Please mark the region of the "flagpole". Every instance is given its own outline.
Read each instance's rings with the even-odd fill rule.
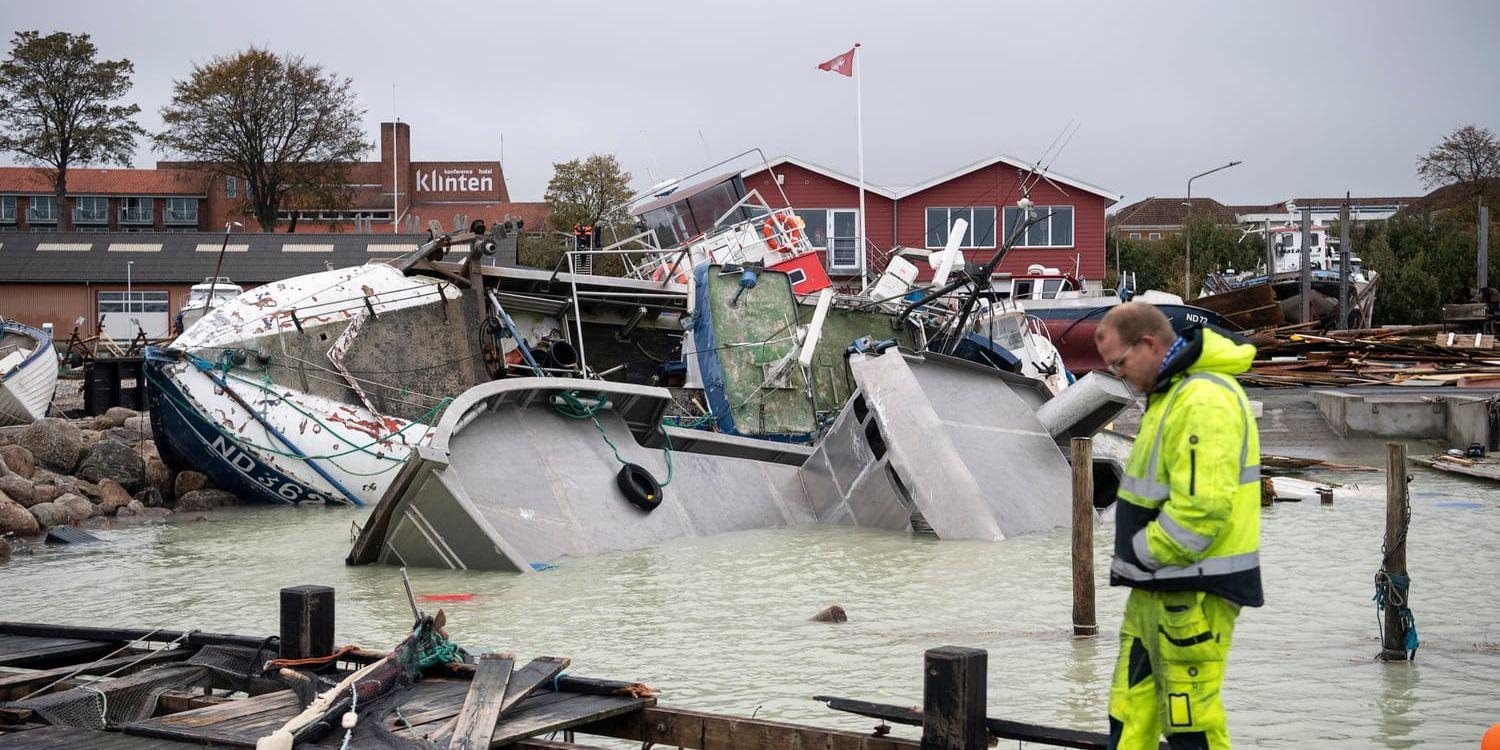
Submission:
[[[853,61],[856,86],[857,139],[858,162],[859,194],[859,245],[858,249],[860,262],[861,294],[867,289],[866,260],[866,226],[865,181],[862,124],[862,64],[855,53]],[[855,50],[859,48],[861,44],[855,43]]]

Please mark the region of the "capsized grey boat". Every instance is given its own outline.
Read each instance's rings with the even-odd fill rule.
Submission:
[[[1096,372],[1054,397],[1042,382],[934,353],[914,354],[893,348],[850,355],[849,364],[857,388],[817,446],[686,429],[663,423],[672,393],[647,385],[551,378],[516,378],[480,384],[462,394],[448,409],[427,445],[419,446],[385,493],[356,542],[347,562],[525,572],[573,555],[650,547],[675,539],[735,531],[823,523],[932,534],[942,539],[995,539],[1067,525],[1070,517],[1070,468],[1059,445],[1097,431],[1133,400],[1123,382]],[[648,511],[633,501],[624,478],[632,464],[663,485]],[[581,406],[592,418],[577,418]]]

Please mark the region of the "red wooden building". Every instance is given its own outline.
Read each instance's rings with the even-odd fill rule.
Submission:
[[[1020,216],[1015,202],[1021,197],[1020,185],[1035,165],[1003,155],[971,164],[910,188],[894,189],[866,183],[865,194],[867,243],[858,241],[858,179],[794,157],[784,156],[772,160],[768,168],[753,168],[743,173],[746,187],[757,190],[774,207],[792,206],[807,224],[806,234],[821,249],[831,276],[856,276],[866,267],[878,273],[892,253],[901,248],[943,248],[954,219],[963,218],[970,224],[961,246],[969,260],[980,261],[991,257]],[[1036,263],[1078,272],[1083,279],[1100,280],[1105,273],[1105,212],[1122,197],[1098,186],[1050,172],[1029,191],[1035,207],[1051,217],[1031,227],[997,271],[1017,273]]]

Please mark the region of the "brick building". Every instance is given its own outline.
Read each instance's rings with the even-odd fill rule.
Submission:
[[[77,231],[137,232],[218,231],[230,220],[240,221],[250,233],[261,230],[248,214],[249,187],[241,177],[220,175],[195,163],[162,161],[153,169],[70,169],[66,205],[58,205],[46,173],[33,167],[0,167],[0,231],[56,231],[66,223],[58,219],[69,214]],[[278,231],[289,228],[296,208],[296,232],[415,232],[425,227],[427,220],[438,220],[446,227],[480,218],[492,223],[509,217],[539,228],[549,212],[544,202],[511,202],[499,161],[412,161],[410,126],[399,122],[381,124],[379,161],[363,161],[349,164],[350,205],[342,207],[286,206],[279,217]]]
[[[943,248],[954,219],[963,218],[970,224],[961,246],[967,259],[980,262],[991,257],[1020,216],[1015,204],[1021,196],[1020,185],[1034,165],[1003,155],[965,166],[912,187],[895,189],[866,182],[867,243],[858,242],[858,179],[788,155],[742,173],[747,187],[755,189],[774,207],[792,206],[807,224],[807,235],[820,249],[832,277],[856,276],[864,269],[882,271],[886,259],[898,248]],[[1121,196],[1079,180],[1049,172],[1049,180],[1037,180],[1029,195],[1038,209],[1051,213],[1050,218],[1032,227],[996,271],[1017,273],[1034,264],[1077,269],[1085,279],[1101,279],[1105,269],[1104,237],[1106,209]]]

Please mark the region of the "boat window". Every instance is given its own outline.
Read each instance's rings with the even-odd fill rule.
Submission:
[[[1063,279],[1046,279],[1042,281],[1041,290],[1041,299],[1055,299],[1063,284]]]
[[[1315,233],[1310,235],[1310,247],[1316,247],[1320,245],[1320,235]]]
[[[706,232],[711,231],[715,226],[715,221],[732,207],[740,198],[732,182],[726,182],[691,196],[686,202],[699,231]],[[736,211],[735,214],[725,219],[725,227],[747,219],[742,211]]]
[[[1031,297],[1033,284],[1032,280],[1016,280],[1014,283],[1014,289],[1011,296],[1016,299],[1027,299]]]
[[[804,233],[811,245],[816,249],[828,250],[828,212],[822,208],[813,210],[798,210],[794,213],[805,222]]]

